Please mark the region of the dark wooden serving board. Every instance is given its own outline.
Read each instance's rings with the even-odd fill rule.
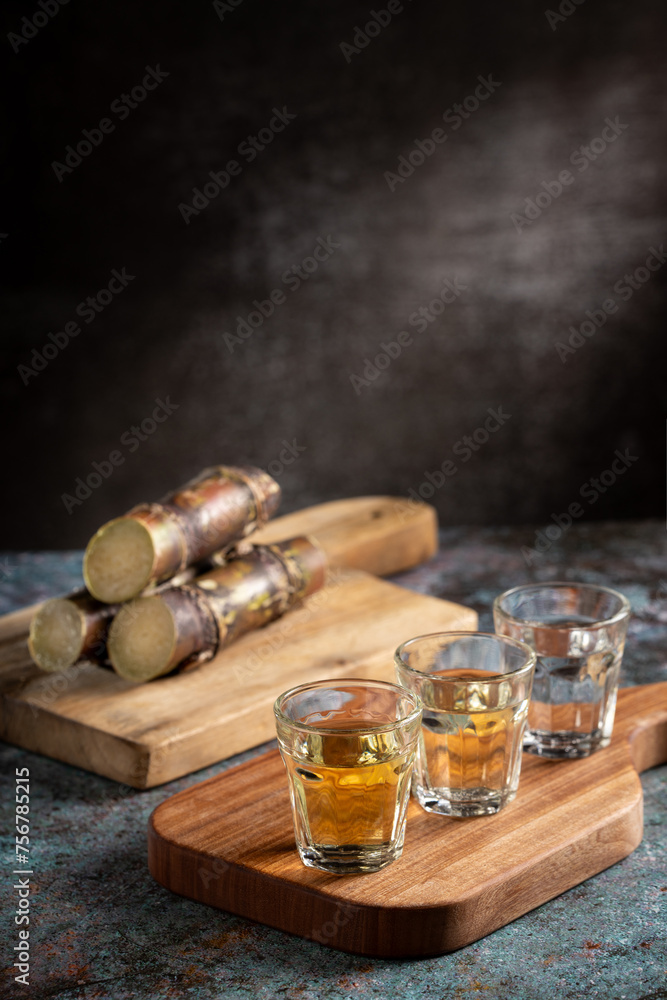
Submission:
[[[434,508],[393,497],[363,497],[326,503],[275,519],[252,538],[263,543],[309,533],[326,550],[332,570],[327,586],[284,617],[240,639],[198,669],[136,685],[103,668],[87,664],[60,675],[43,673],[31,662],[26,641],[33,608],[0,618],[0,738],[141,789],[158,785],[269,740],[276,734],[272,706],[277,695],[291,686],[326,677],[360,676],[393,679],[393,650],[409,636],[432,631],[476,628],[476,612],[453,603],[415,593],[371,575],[397,572],[426,560],[437,549],[437,523]]]
[[[667,682],[621,690],[612,745],[586,759],[553,763],[524,753],[518,798],[496,816],[456,821],[427,813],[411,799],[403,857],[377,874],[337,877],[304,867],[296,854],[285,771],[277,751],[269,752],[167,799],[151,816],[148,834],[149,868],[157,882],[179,894],[344,951],[380,957],[428,956],[453,951],[486,935],[632,853],[642,839],[643,811],[639,772],[667,760]]]

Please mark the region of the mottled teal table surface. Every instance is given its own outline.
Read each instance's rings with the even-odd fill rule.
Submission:
[[[667,767],[644,774],[645,830],[643,843],[629,858],[475,944],[450,955],[424,960],[371,960],[340,953],[175,896],[153,882],[146,867],[146,826],[149,814],[166,797],[259,752],[253,751],[151,791],[139,792],[68,766],[2,744],[3,908],[0,964],[6,975],[3,997],[62,998],[257,998],[261,1000],[345,1000],[349,998],[502,998],[540,1000],[593,997],[634,1000],[667,998]],[[397,578],[404,586],[464,603],[479,610],[481,628],[491,628],[490,605],[496,593],[529,580],[567,579],[614,585],[630,598],[633,612],[624,661],[624,684],[667,680],[667,534],[664,523],[575,524],[542,555],[521,554],[536,541],[533,529],[449,529],[442,533],[440,554],[426,566]],[[32,865],[31,973],[28,987],[12,982],[16,898],[13,883],[14,768],[30,768]],[[80,582],[80,553],[10,554],[0,558],[0,614],[70,589]]]

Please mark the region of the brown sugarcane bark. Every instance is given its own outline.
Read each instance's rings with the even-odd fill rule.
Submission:
[[[43,670],[50,672],[61,672],[80,662],[88,662],[108,666],[108,660],[106,643],[111,622],[121,605],[109,604],[98,601],[85,589],[80,589],[65,597],[50,599],[42,604],[31,620],[28,642],[29,652],[34,662]],[[215,553],[196,567],[188,567],[169,582],[175,586],[189,582],[198,574],[223,563],[222,553]],[[169,585],[163,583],[155,592]]]
[[[322,587],[325,581],[327,564],[325,553],[311,539],[300,537],[271,545],[256,547],[246,554],[231,558],[225,566],[212,570],[188,584],[132,601],[120,610],[112,625],[108,646],[112,666],[122,676],[133,681],[146,681],[168,673],[177,668],[188,668],[209,660],[220,650],[248,631],[258,628],[283,614],[305,597]]]
[[[85,552],[83,572],[87,588],[96,599],[109,603],[118,603],[133,598],[148,587],[169,579],[190,566],[246,536],[265,523],[278,507],[281,489],[269,475],[258,469],[217,466],[203,472],[191,482],[171,493],[159,503],[141,504],[123,516],[106,523],[91,539]]]

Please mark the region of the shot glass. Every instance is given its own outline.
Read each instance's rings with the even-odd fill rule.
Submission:
[[[419,736],[421,705],[416,695],[388,682],[347,679],[339,681],[319,681],[289,690],[276,700],[274,710],[280,751],[287,770],[297,848],[304,865],[337,874],[376,872],[398,858],[402,852],[411,775]]]
[[[525,643],[491,634],[464,632],[444,632],[416,637],[400,645],[394,656],[399,683],[420,697],[423,707],[418,755],[413,774],[412,792],[426,811],[454,817],[467,817],[494,814],[515,797],[520,775],[522,738],[527,715],[536,655]]]
[[[537,655],[536,671],[524,745],[525,750],[540,756],[557,759],[585,757],[609,744],[612,732],[623,649],[630,615],[630,605],[624,596],[609,588],[595,585],[556,582],[516,587],[497,597],[494,603],[495,628],[498,633],[525,642],[532,647]]]

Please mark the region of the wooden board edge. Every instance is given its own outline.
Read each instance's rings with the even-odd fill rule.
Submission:
[[[140,790],[147,788],[146,780],[150,764],[150,754],[146,746],[89,726],[76,720],[50,712],[47,708],[38,708],[38,714],[45,716],[45,725],[39,727],[39,732],[34,724],[26,725],[28,715],[34,708],[33,704],[4,695],[0,702],[0,738],[8,743],[47,757]],[[86,746],[86,758],[91,762],[85,766],[81,761],[81,752],[76,748],[79,741],[76,737],[79,730],[82,734],[81,744]],[[90,733],[95,733],[95,748],[91,755]],[[128,762],[119,768],[113,766],[114,761]]]
[[[288,927],[280,915],[289,912],[281,889],[285,882],[279,878],[256,872],[237,864],[229,863],[213,858],[204,860],[197,852],[162,837],[155,825],[156,809],[149,819],[148,832],[148,868],[151,875],[162,887],[175,894],[295,936],[307,939],[356,954],[370,955],[376,953],[343,946],[335,941],[339,929],[348,925],[353,917],[361,912],[366,915],[375,910],[381,914],[381,908],[348,904],[306,888],[299,890],[299,921]],[[176,868],[186,877],[186,883],[177,889],[168,875]],[[235,883],[233,895],[228,890],[233,877]],[[276,915],[267,921],[266,913]]]
[[[629,766],[626,775],[629,783],[626,806],[611,820],[601,820],[582,837],[557,845],[540,858],[514,869],[510,877],[502,875],[461,899],[442,905],[380,907],[349,902],[221,858],[206,857],[176,842],[160,829],[160,813],[170,811],[175,802],[191,794],[194,788],[214,784],[233,771],[252,770],[262,758],[279,753],[273,749],[167,799],[154,810],[149,821],[148,846],[150,874],[165,888],[205,904],[348,953],[380,958],[424,958],[453,952],[478,940],[624,859],[641,843],[643,832],[643,792],[638,774]],[[173,873],[179,871],[180,887],[174,886]],[[289,906],[286,902],[285,892],[294,896]],[[370,942],[362,947],[358,944],[365,936]],[[488,892],[493,893],[493,905],[489,907]],[[268,921],[267,913],[276,915]]]
[[[287,885],[297,898],[291,901],[284,898],[285,880],[216,858],[207,858],[161,835],[156,820],[160,805],[150,816],[148,830],[148,865],[150,874],[163,888],[201,903],[347,953],[383,959],[427,958],[450,953],[481,939],[624,859],[641,843],[643,831],[643,801],[640,795],[610,823],[597,825],[586,837],[582,863],[562,862],[571,845],[563,843],[548,856],[515,872],[512,877],[497,879],[493,909],[479,899],[488,892],[488,884],[467,898],[445,905],[383,907],[345,902],[311,889]],[[176,889],[170,874],[178,869],[181,886]],[[609,855],[610,837],[619,847]],[[577,842],[577,858],[582,856],[582,841]],[[527,905],[526,893],[533,893]],[[359,944],[365,937],[369,944]]]
[[[448,951],[457,950],[488,935],[618,863],[630,855],[640,844],[643,838],[643,794],[641,784],[637,776],[636,796],[610,821],[601,821],[576,842],[574,852],[572,843],[561,843],[552,851],[540,857],[539,863],[516,869],[509,878],[505,877],[496,880],[496,914],[502,911],[502,919],[480,906],[481,891],[488,892],[488,885],[462,902],[477,917],[475,931],[471,934],[455,934]],[[531,902],[527,905],[524,900],[527,894],[532,894]],[[610,843],[616,846],[610,852]]]

